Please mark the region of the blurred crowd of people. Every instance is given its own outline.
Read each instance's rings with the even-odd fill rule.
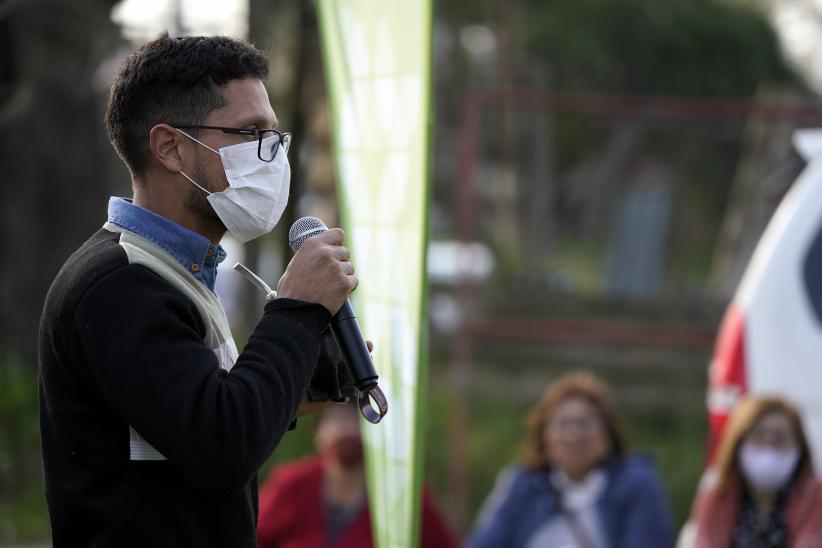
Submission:
[[[725,429],[717,454],[699,486],[689,521],[677,537],[664,491],[650,458],[629,453],[614,398],[606,384],[588,372],[574,372],[552,382],[527,417],[527,431],[521,463],[502,471],[492,492],[488,496],[465,543],[469,548],[672,548],[805,548],[822,547],[822,485],[812,471],[812,456],[799,413],[791,403],[777,397],[746,397],[738,403]],[[260,491],[259,547],[372,547],[362,445],[356,408],[348,405],[328,407],[320,416],[315,435],[317,455],[276,467]],[[461,543],[441,515],[429,490],[423,487],[420,546],[453,548]]]

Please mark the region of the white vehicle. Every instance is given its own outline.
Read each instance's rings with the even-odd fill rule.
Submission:
[[[709,458],[713,458],[715,447],[730,411],[744,393],[779,395],[796,405],[802,413],[817,472],[822,464],[822,130],[801,130],[794,134],[793,143],[807,164],[776,211],[759,242],[721,326],[710,370],[708,403],[711,431]]]
[[[822,130],[799,130],[793,136],[794,146],[808,163],[777,209],[759,242],[721,325],[710,367],[708,398],[710,433],[708,452],[709,462],[700,487],[704,488],[714,483],[716,476],[710,466],[727,419],[733,407],[743,394],[779,395],[799,407],[814,458],[814,467],[818,472],[822,463]],[[695,530],[689,522],[681,532],[677,548],[692,548]]]

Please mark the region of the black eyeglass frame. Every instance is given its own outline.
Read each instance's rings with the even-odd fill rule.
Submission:
[[[287,155],[292,135],[290,132],[281,132],[275,129],[241,128],[237,128],[203,125],[172,125],[173,128],[180,129],[202,129],[215,130],[230,134],[253,136],[258,139],[258,158],[264,162],[270,162],[274,160],[281,145]],[[271,158],[267,160],[261,156],[262,142],[267,132],[271,132],[279,138],[278,146],[275,148]]]

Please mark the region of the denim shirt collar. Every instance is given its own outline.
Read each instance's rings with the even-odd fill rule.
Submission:
[[[212,291],[214,290],[218,264],[225,259],[226,253],[221,246],[212,244],[209,239],[168,219],[134,204],[131,199],[115,197],[111,197],[108,206],[108,221],[115,225],[145,238],[161,248],[174,258],[196,278]]]

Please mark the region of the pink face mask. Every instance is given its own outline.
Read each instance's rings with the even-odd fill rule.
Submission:
[[[335,460],[341,464],[345,468],[353,468],[361,465],[363,461],[363,448],[361,438],[352,436],[345,436],[337,439],[325,450],[325,457]]]

